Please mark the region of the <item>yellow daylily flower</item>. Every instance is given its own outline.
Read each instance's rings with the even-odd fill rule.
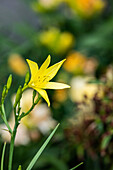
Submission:
[[[28,84],[28,87],[30,87],[36,90],[45,100],[48,104],[49,107],[50,105],[50,103],[46,90],[43,89],[59,89],[70,88],[70,86],[66,84],[55,82],[49,82],[57,73],[61,66],[65,60],[65,59],[53,65],[48,68],[51,59],[50,54],[45,61],[40,68],[40,70],[36,62],[30,61],[32,60],[27,59],[27,61],[29,65],[31,73],[31,78]]]

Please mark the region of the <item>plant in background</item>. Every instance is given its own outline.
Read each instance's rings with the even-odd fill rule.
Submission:
[[[107,69],[106,73],[99,79],[101,80],[93,80],[88,83],[88,86],[93,84],[94,85],[98,86],[98,89],[92,93],[92,97],[90,98],[89,99],[89,94],[85,90],[83,94],[82,92],[82,99],[77,101],[77,97],[76,99],[76,103],[78,108],[76,111],[77,112],[70,120],[69,118],[69,123],[68,127],[65,128],[65,133],[66,137],[72,145],[76,147],[76,152],[78,157],[83,159],[86,155],[90,160],[90,161],[94,161],[94,164],[96,159],[98,162],[97,169],[104,166],[105,170],[107,168],[111,170],[113,169],[113,161],[112,163],[113,151],[112,149],[113,145],[113,67],[111,64]],[[88,90],[90,89],[90,93],[92,91],[89,87]],[[78,89],[77,87],[76,90]]]
[[[15,138],[17,131],[17,129],[20,123],[21,119],[29,114],[34,108],[38,103],[42,96],[45,99],[48,104],[48,106],[50,106],[50,102],[47,94],[45,90],[43,89],[59,89],[70,88],[70,86],[62,83],[49,82],[57,73],[61,66],[65,60],[63,60],[59,62],[48,68],[48,67],[50,63],[50,56],[48,56],[48,57],[39,69],[37,63],[27,59],[27,61],[29,65],[31,73],[31,78],[29,82],[29,71],[26,75],[25,78],[25,82],[22,88],[21,84],[17,90],[16,97],[13,108],[14,109],[14,113],[15,121],[14,129],[12,130],[7,120],[4,106],[4,102],[9,90],[11,86],[12,80],[12,75],[10,75],[7,81],[7,83],[4,87],[2,92],[2,96],[0,106],[0,113],[1,117],[6,125],[11,137],[10,149],[9,154],[9,162],[8,169],[11,170],[12,170],[12,165],[14,146]],[[21,112],[20,100],[21,100],[23,92],[29,87],[34,89],[33,94],[32,105],[30,109],[26,112]],[[27,169],[28,170],[30,170],[33,166],[44,149],[54,134],[57,129],[59,125],[60,124],[58,124],[45,142],[32,160]],[[3,164],[5,149],[6,144],[4,144],[1,163],[1,170],[3,170]],[[38,93],[38,98],[36,95],[36,90]],[[19,169],[21,169],[21,166],[19,166]]]

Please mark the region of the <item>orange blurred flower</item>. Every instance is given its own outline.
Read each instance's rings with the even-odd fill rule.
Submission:
[[[92,58],[88,58],[82,54],[78,52],[73,52],[68,55],[66,60],[63,66],[66,71],[76,74],[85,74],[83,73],[88,74],[93,74],[97,66],[97,62],[96,59]]]
[[[21,76],[25,76],[26,72],[28,71],[28,67],[26,62],[24,60],[21,55],[17,54],[11,54],[8,59],[8,63],[11,70],[15,73]]]
[[[63,0],[66,1],[71,8],[78,14],[83,17],[89,17],[98,12],[102,11],[105,6],[106,2],[105,4],[105,1],[101,0],[70,0],[72,1],[68,0]]]
[[[67,57],[67,58],[63,66],[65,69],[66,70],[72,73],[83,73],[83,69],[85,65],[86,60],[87,60],[85,56],[78,52],[74,52],[72,53],[68,56]]]

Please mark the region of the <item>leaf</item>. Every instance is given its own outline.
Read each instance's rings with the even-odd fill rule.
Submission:
[[[104,137],[101,144],[101,149],[105,149],[108,145],[112,137],[111,135]]]
[[[100,80],[94,79],[90,80],[86,83],[93,84],[102,84],[100,85],[104,84],[104,82]]]
[[[49,142],[53,136],[60,124],[58,124],[54,129],[47,139],[46,140],[39,150],[33,158],[26,170],[31,170],[34,165],[42,153],[43,151],[46,147]]]
[[[75,169],[84,163],[82,161],[81,163],[70,169],[70,170],[74,170]]]
[[[5,141],[3,148],[1,161],[1,170],[3,170],[3,167],[4,157],[6,145],[6,143]]]

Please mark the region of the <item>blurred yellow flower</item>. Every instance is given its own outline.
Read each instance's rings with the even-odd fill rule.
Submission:
[[[40,94],[45,100],[48,104],[48,106],[50,106],[50,102],[46,91],[43,89],[59,89],[70,88],[70,86],[62,83],[53,82],[49,82],[57,73],[61,66],[65,60],[65,59],[59,62],[48,68],[48,67],[50,63],[50,59],[51,61],[50,54],[40,68],[39,70],[38,67],[37,63],[36,63],[32,61],[27,59],[27,61],[29,65],[31,73],[31,78],[29,84],[28,82],[28,87],[30,87],[34,89],[38,92],[40,93]]]
[[[72,53],[68,56],[67,57],[66,61],[63,66],[65,69],[66,70],[72,73],[79,74],[79,73],[83,73],[84,68],[85,66],[85,62],[86,64],[87,58],[85,56],[78,52],[74,52]]]
[[[64,0],[75,12],[81,16],[85,17],[89,17],[98,12],[102,11],[105,6],[106,2],[105,4],[105,1],[101,0],[70,0],[72,1],[68,0]]]
[[[44,31],[40,33],[39,39],[42,44],[43,45],[50,49],[52,52],[54,48],[54,52],[58,54],[62,54],[66,52],[67,50],[73,46],[74,42],[74,37],[71,33],[67,32],[60,32],[60,30],[56,28],[52,28],[47,31]]]
[[[26,72],[28,71],[28,67],[26,63],[22,57],[23,56],[21,56],[18,54],[11,54],[8,59],[8,64],[11,70],[15,73],[21,76],[25,76]]]
[[[34,11],[38,12],[41,11],[39,12],[44,12],[48,10],[52,10],[57,7],[62,3],[62,0],[36,0],[38,1],[33,1],[32,3],[32,7]]]
[[[89,84],[88,81],[92,79],[89,77],[79,77],[81,76],[72,78],[71,85],[70,96],[73,102],[80,102],[84,101],[85,98],[83,97],[87,96],[87,99],[92,99],[94,96],[98,91],[99,90],[98,96],[100,97],[104,96],[103,95],[102,85],[100,89],[99,86],[96,84]]]
[[[62,53],[68,51],[66,50],[73,46],[74,40],[74,38],[72,34],[68,32],[65,32],[61,33],[61,34],[59,38],[59,43],[57,40],[57,44],[56,49],[57,47],[56,51],[59,51],[57,52]]]
[[[82,54],[78,52],[75,51],[75,52],[70,53],[67,57],[66,61],[63,66],[65,70],[74,74],[93,74],[96,68],[98,63],[97,63],[96,59],[92,58],[88,58]]]

